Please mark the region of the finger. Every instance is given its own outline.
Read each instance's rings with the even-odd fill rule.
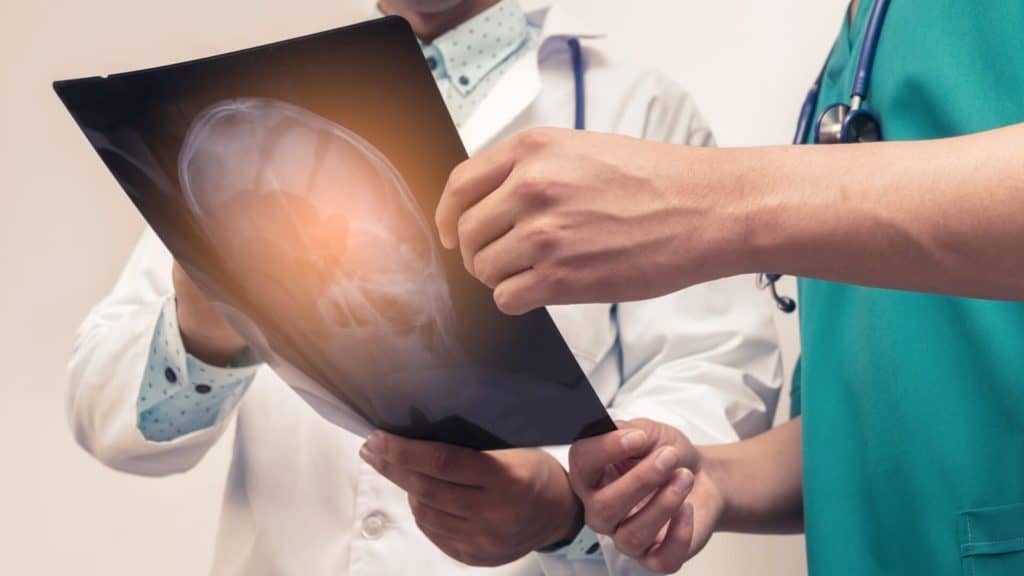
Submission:
[[[442,244],[447,248],[455,248],[458,244],[458,221],[464,212],[500,186],[510,174],[515,161],[514,148],[509,140],[484,151],[458,165],[450,174],[435,213],[435,222],[438,228]]]
[[[680,464],[680,455],[678,450],[671,446],[665,446],[648,455],[629,472],[593,493],[585,502],[587,523],[598,533],[608,534],[615,530],[642,501],[667,484]]]
[[[694,476],[688,469],[676,469],[670,482],[659,490],[645,506],[620,524],[613,534],[613,539],[618,549],[628,556],[635,558],[641,556],[657,542],[657,538],[662,530],[680,510],[693,485]]]
[[[609,466],[645,453],[649,449],[652,437],[643,430],[626,429],[579,440],[572,444],[569,452],[570,478],[573,482],[573,488],[579,495],[588,494],[598,487],[604,477],[604,471]]]
[[[405,491],[409,497],[458,517],[467,518],[480,506],[483,489],[449,482],[425,475],[421,473],[403,469],[386,460],[379,460],[371,464],[380,474]]]
[[[675,573],[682,567],[683,563],[691,557],[691,550],[694,528],[694,510],[691,503],[685,502],[682,507],[673,518],[670,523],[664,539],[641,560],[641,564],[653,571],[661,573]]]
[[[466,210],[459,218],[457,225],[458,243],[466,270],[476,277],[475,257],[481,249],[507,234],[514,227],[517,211],[514,202],[516,196],[510,193],[510,187],[507,180],[499,188]]]
[[[528,270],[536,263],[542,248],[538,243],[528,241],[528,233],[523,226],[515,226],[502,236],[485,246],[474,255],[471,273],[483,283],[491,288],[495,288],[510,278]]]
[[[492,477],[498,466],[492,457],[486,453],[448,444],[404,438],[380,431],[376,431],[370,435],[364,446],[370,457],[389,462],[405,469],[450,482],[470,486],[486,486],[488,478]]]
[[[422,530],[458,540],[466,537],[468,531],[469,523],[467,519],[450,513],[444,510],[434,507],[428,503],[409,495],[408,502],[412,513],[417,524]]]

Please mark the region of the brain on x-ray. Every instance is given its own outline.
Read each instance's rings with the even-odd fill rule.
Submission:
[[[205,109],[192,122],[179,155],[179,175],[182,191],[197,223],[234,277],[243,278],[248,301],[263,314],[259,337],[276,353],[314,378],[340,375],[350,384],[381,385],[395,365],[434,369],[458,356],[452,332],[453,316],[447,282],[432,231],[400,174],[382,153],[358,135],[309,111],[275,99],[240,98],[219,102]]]

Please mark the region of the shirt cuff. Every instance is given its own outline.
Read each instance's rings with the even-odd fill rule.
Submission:
[[[555,549],[548,548],[537,551],[543,554],[560,555],[569,561],[591,560],[595,561],[604,562],[604,557],[597,536],[589,527],[584,526],[573,541],[566,545]]]
[[[165,302],[156,326],[150,347],[148,360],[137,402],[137,428],[148,441],[168,442],[196,431],[211,427],[218,422],[235,407],[255,376],[261,361],[248,347],[225,367],[212,366],[187,353],[183,344],[178,325],[175,298],[169,297]]]

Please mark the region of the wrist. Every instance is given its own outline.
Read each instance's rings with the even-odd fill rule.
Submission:
[[[214,319],[224,325],[211,325],[203,320],[189,314],[187,306],[183,307],[179,305],[177,311],[177,322],[183,345],[188,353],[206,363],[215,366],[225,366],[245,348],[245,343],[229,328],[225,330],[226,323],[218,317]]]
[[[833,161],[827,157],[830,151],[821,147],[786,146],[736,149],[732,166],[736,173],[737,205],[741,213],[743,247],[739,250],[747,272],[772,272],[800,275],[806,274],[813,266],[811,260],[815,254],[828,253],[821,244],[838,225],[834,220],[838,214],[827,179],[816,173],[817,167],[830,165]]]
[[[584,526],[584,509],[581,501],[572,490],[567,473],[559,466],[561,476],[558,480],[560,484],[560,493],[564,496],[560,498],[559,512],[554,516],[558,521],[553,523],[553,528],[546,540],[539,549],[555,549],[563,547],[571,543],[577,536]]]
[[[757,159],[751,156],[755,149],[681,148],[673,146],[676,152],[682,151],[683,157],[676,156],[670,163],[674,172],[672,178],[673,209],[679,212],[678,222],[699,222],[699,240],[702,244],[699,267],[706,279],[725,277],[757,271],[758,265],[757,244],[751,241],[760,230],[756,220],[759,216],[760,195]],[[693,245],[685,244],[693,241],[693,235],[679,234],[677,239],[684,244],[675,247],[676,253],[694,255]],[[694,262],[686,262],[687,267],[694,267]]]
[[[731,503],[729,474],[731,469],[728,450],[722,450],[720,446],[711,445],[697,448],[700,458],[699,473],[704,476],[709,484],[708,494],[711,508],[715,511],[715,515],[713,530],[716,531],[728,525],[730,516],[730,511],[735,509]]]

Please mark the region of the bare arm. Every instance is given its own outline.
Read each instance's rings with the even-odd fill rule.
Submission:
[[[652,297],[720,277],[762,271],[781,272],[864,285],[994,299],[1024,300],[1024,145],[1024,124],[969,136],[933,141],[847,145],[730,149],[704,149],[638,141],[624,137],[549,129],[531,130],[460,165],[451,175],[436,216],[444,245],[460,248],[468,271],[495,290],[495,301],[504,312],[519,313],[542,305],[635,300]]]
[[[801,419],[797,418],[765,433],[742,442],[700,448],[703,464],[723,495],[724,504],[722,516],[717,526],[718,531],[769,533],[789,533],[803,531],[801,440]]]
[[[801,421],[797,419],[754,438],[739,443],[697,448],[673,426],[645,419],[619,422],[619,431],[575,442],[570,452],[570,481],[584,505],[586,523],[597,532],[609,536],[619,550],[654,572],[675,573],[685,561],[697,554],[716,531],[779,533],[799,531],[803,528],[801,446]]]
[[[942,140],[865,145],[754,149],[740,162],[749,168],[741,186],[749,202],[749,260],[761,269],[856,284],[983,298],[1013,300],[1024,299],[1024,154],[1024,124],[969,136]]]

